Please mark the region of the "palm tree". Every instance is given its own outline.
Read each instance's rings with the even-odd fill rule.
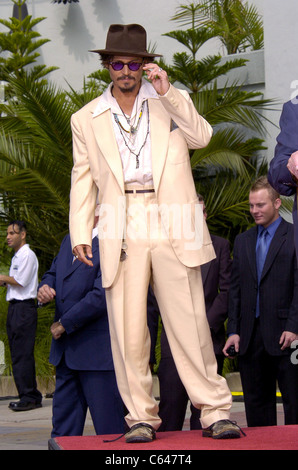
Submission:
[[[40,82],[30,73],[23,73],[21,77],[10,76],[9,81],[10,88],[14,98],[5,103],[0,104],[0,112],[2,116],[0,120],[0,228],[6,230],[7,222],[13,218],[24,218],[27,222],[30,235],[30,243],[37,253],[39,258],[41,273],[45,271],[56,254],[63,238],[68,231],[69,203],[69,198],[73,160],[72,155],[72,135],[70,125],[71,115],[99,94],[99,85],[92,80],[84,85],[82,92],[78,93],[73,90],[67,92],[54,86],[49,82]]]
[[[33,29],[46,18],[43,17],[34,19],[28,14],[24,19],[20,19],[12,17],[8,20],[4,19],[0,19],[0,23],[9,31],[0,33],[0,51],[8,53],[0,57],[0,80],[7,82],[6,91],[6,96],[9,96],[9,88],[8,84],[11,74],[19,78],[26,70],[30,69],[32,77],[39,81],[44,79],[46,75],[58,68],[56,67],[47,67],[42,64],[35,64],[40,55],[37,51],[42,45],[46,44],[49,40],[40,38],[41,35]],[[13,3],[20,8],[25,0],[13,0]]]
[[[220,62],[222,58],[220,54],[205,57],[200,60],[196,59],[197,54],[202,46],[211,38],[211,35],[207,32],[205,28],[200,28],[196,29],[178,30],[163,34],[166,36],[176,40],[188,49],[189,53],[183,52],[174,54],[172,66],[168,66],[161,59],[160,64],[168,73],[171,82],[178,82],[185,85],[193,94],[201,90],[214,79],[226,74],[231,70],[245,65],[247,61],[242,58],[234,58],[223,63]]]
[[[255,50],[262,49],[264,45],[263,21],[256,7],[240,0],[201,0],[197,3],[192,3],[188,5],[182,5],[177,9],[177,13],[172,18],[172,20],[178,21],[180,25],[191,25],[192,28],[204,27],[210,36],[219,38],[226,50],[228,54],[234,54],[238,52],[243,52],[248,49]]]
[[[264,110],[272,105],[274,101],[264,99],[261,92],[255,91],[247,91],[243,85],[236,82],[230,83],[227,78],[225,85],[219,90],[216,79],[225,75],[232,69],[245,66],[247,60],[236,58],[232,59],[222,64],[220,55],[210,56],[197,60],[201,47],[214,35],[210,28],[203,26],[196,27],[198,12],[201,12],[202,4],[181,6],[178,14],[173,18],[191,26],[191,29],[173,31],[165,35],[176,40],[186,48],[188,52],[174,53],[172,65],[168,66],[164,61],[160,61],[160,65],[166,70],[172,82],[180,84],[188,89],[199,113],[204,116],[213,127],[214,133],[210,143],[206,148],[190,152],[191,162],[198,192],[204,195],[207,203],[209,228],[212,232],[226,237],[233,241],[237,231],[245,230],[251,222],[248,206],[248,194],[251,183],[258,175],[267,173],[267,166],[261,155],[264,150],[264,139],[266,134]],[[221,216],[212,201],[218,199],[217,194],[221,194],[221,202],[218,206],[225,216]],[[228,2],[219,2],[227,6]]]
[[[1,120],[0,149],[0,203],[3,208],[0,217],[6,227],[8,217],[13,217],[17,215],[27,220],[31,237],[31,245],[39,251],[41,266],[48,265],[48,259],[56,253],[62,236],[67,232],[68,206],[70,179],[70,173],[72,164],[71,143],[71,132],[69,128],[70,115],[73,110],[65,99],[66,95],[49,84],[45,85],[35,81],[33,77],[24,74],[22,78],[11,78],[9,84],[15,98],[7,104],[2,104],[0,108],[4,115]]]

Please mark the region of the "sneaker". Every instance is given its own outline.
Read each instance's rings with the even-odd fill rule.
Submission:
[[[125,434],[125,439],[127,443],[142,443],[151,442],[156,439],[156,435],[155,431],[151,425],[144,423],[139,423],[133,426],[132,426],[130,430]]]
[[[203,429],[203,437],[210,437],[216,439],[227,439],[240,438],[242,433],[245,437],[245,434],[236,423],[229,420],[221,420],[217,421],[207,428]]]

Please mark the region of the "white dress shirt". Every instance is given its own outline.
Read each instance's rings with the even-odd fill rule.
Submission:
[[[152,173],[150,126],[148,104],[148,98],[152,98],[159,99],[158,95],[151,84],[143,79],[141,88],[134,104],[132,114],[129,118],[136,127],[143,102],[145,102],[137,133],[134,135],[135,139],[129,138],[129,133],[124,131],[121,127],[122,133],[113,115],[116,114],[123,128],[129,131],[129,126],[117,101],[113,96],[111,92],[112,84],[102,94],[100,102],[94,113],[93,118],[105,110],[110,109],[112,114],[111,117],[119,150],[121,157],[125,183],[137,183],[142,184],[149,183],[153,184]],[[130,149],[137,154],[145,142],[139,156],[139,168],[136,168],[136,156],[130,152],[124,140],[125,139]],[[149,134],[146,138],[149,124]]]
[[[28,244],[25,244],[16,252],[12,259],[9,272],[9,276],[13,277],[20,285],[18,286],[8,284],[7,288],[6,301],[14,300],[24,300],[36,298],[37,294],[38,280],[38,261],[36,255],[30,248]]]

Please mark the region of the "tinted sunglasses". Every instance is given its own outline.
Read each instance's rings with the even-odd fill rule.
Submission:
[[[127,65],[130,71],[138,71],[142,65],[144,63],[142,62],[137,62],[133,61],[129,62],[115,61],[114,62],[110,62],[110,64],[114,71],[119,71],[123,69],[125,65]]]

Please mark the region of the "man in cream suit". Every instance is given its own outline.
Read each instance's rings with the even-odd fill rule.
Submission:
[[[214,258],[214,250],[197,196],[190,164],[189,149],[206,147],[212,135],[212,128],[197,112],[188,94],[170,86],[166,72],[151,61],[159,54],[149,54],[146,49],[146,32],[141,25],[110,25],[105,49],[91,51],[100,54],[104,66],[109,70],[112,82],[105,92],[72,116],[73,148],[74,162],[70,203],[70,229],[73,251],[80,261],[92,265],[91,239],[93,215],[97,200],[100,204],[99,239],[103,286],[105,286],[114,363],[119,390],[128,411],[126,421],[130,429],[125,436],[127,442],[151,442],[161,422],[158,413],[158,406],[152,394],[152,378],[149,365],[150,343],[146,314],[148,286],[151,282],[159,307],[177,369],[193,404],[201,410],[203,436],[217,438],[240,438],[240,428],[230,421],[231,394],[224,379],[217,374],[217,366],[205,311],[200,266]],[[142,78],[143,70],[149,82]]]

